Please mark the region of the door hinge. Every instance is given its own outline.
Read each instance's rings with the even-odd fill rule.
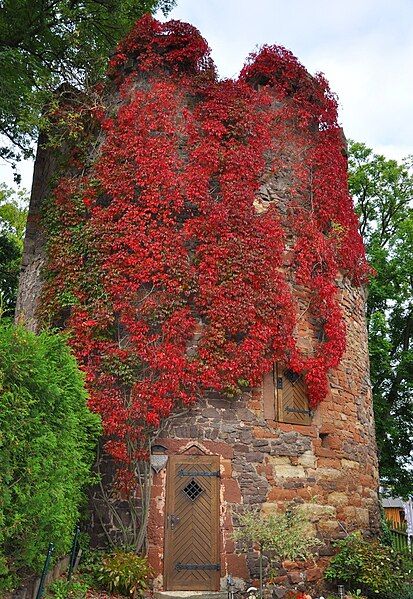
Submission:
[[[184,570],[206,570],[219,571],[220,569],[220,564],[188,564],[178,563],[175,565],[175,569],[179,571]]]
[[[183,477],[220,477],[220,472],[219,470],[215,471],[185,471],[181,469],[181,470],[178,471],[178,476]]]
[[[303,409],[294,408],[286,407],[285,410],[287,412],[301,414],[305,414],[309,416],[313,415],[312,414],[312,410],[308,409],[307,410]]]

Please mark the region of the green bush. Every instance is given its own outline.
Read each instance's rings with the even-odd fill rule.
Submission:
[[[68,581],[65,579],[58,579],[49,586],[45,599],[85,599],[89,589],[89,585],[82,581]]]
[[[106,554],[105,550],[99,549],[92,549],[88,546],[82,547],[82,554],[78,569],[76,571],[76,575],[89,583],[89,586],[94,588],[100,586],[100,569],[102,565],[102,561]]]
[[[310,518],[309,512],[301,505],[289,504],[287,511],[278,511],[268,514],[263,514],[254,509],[247,511],[238,517],[239,526],[232,535],[234,539],[239,542],[241,547],[247,550],[255,544],[259,545],[260,551],[270,551],[274,560],[281,562],[285,560],[306,560],[313,557],[317,547],[323,544],[316,536]]]
[[[0,324],[0,590],[16,583],[15,572],[24,567],[38,572],[44,560],[49,542],[54,542],[56,558],[70,549],[74,528],[79,516],[79,508],[84,498],[83,488],[91,479],[90,468],[94,455],[94,449],[100,430],[100,419],[86,408],[87,395],[84,385],[84,378],[62,336],[43,333],[37,336],[23,328]]]
[[[338,552],[332,559],[330,564],[325,573],[326,580],[332,581],[343,584],[348,588],[354,591],[360,589],[365,595],[379,599],[389,599],[394,597],[401,598],[401,589],[405,589],[409,576],[403,563],[403,559],[391,548],[382,544],[377,540],[364,540],[360,533],[353,533],[346,538],[337,542]]]
[[[387,599],[413,599],[413,585],[410,583],[405,583],[398,589],[394,591],[396,592],[390,592],[386,598]]]
[[[133,597],[142,596],[148,587],[150,578],[152,574],[146,558],[139,556],[132,552],[120,551],[116,551],[103,558],[98,579],[101,585],[109,591],[119,593]]]

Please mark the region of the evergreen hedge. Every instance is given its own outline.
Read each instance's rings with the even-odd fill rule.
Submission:
[[[45,333],[36,335],[22,328],[2,323],[0,327],[0,591],[15,585],[18,579],[17,573],[27,569],[38,572],[41,568],[50,541],[54,543],[56,557],[65,554],[70,548],[73,532],[79,517],[79,510],[84,498],[84,487],[91,479],[90,467],[93,461],[96,441],[100,432],[100,421],[98,416],[90,412],[86,405],[87,395],[84,384],[84,377],[61,335]]]

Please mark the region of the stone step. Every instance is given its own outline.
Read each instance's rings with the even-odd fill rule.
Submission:
[[[216,592],[210,591],[159,591],[154,593],[154,598],[157,599],[227,599],[228,596],[227,591],[220,591]]]

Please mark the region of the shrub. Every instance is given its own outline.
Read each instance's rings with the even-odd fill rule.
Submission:
[[[316,536],[308,513],[302,506],[292,504],[285,512],[277,511],[271,514],[261,514],[256,510],[249,510],[239,517],[239,528],[234,531],[233,536],[234,540],[238,541],[242,547],[248,549],[257,544],[259,551],[259,563],[260,593],[262,597],[263,577],[263,552],[269,552],[274,561],[279,562],[286,560],[305,560],[313,557],[315,548],[323,543]]]
[[[116,592],[134,597],[143,595],[149,584],[152,573],[146,558],[139,556],[132,552],[120,551],[117,551],[104,557],[103,559],[98,578],[102,586],[111,592]]]
[[[46,599],[85,599],[87,595],[89,589],[89,585],[82,581],[68,581],[64,579],[58,579],[50,585],[47,591]]]
[[[292,506],[284,512],[278,511],[271,514],[261,514],[254,510],[249,511],[239,517],[240,528],[234,531],[233,538],[248,547],[256,543],[262,551],[271,551],[275,560],[279,561],[288,560],[305,560],[313,556],[313,550],[322,543],[316,536],[308,514],[300,505]]]
[[[102,561],[106,554],[105,550],[99,549],[91,549],[89,545],[82,547],[82,553],[80,563],[75,575],[83,580],[88,582],[89,586],[95,588],[99,586],[100,580]]]
[[[0,566],[0,590],[16,583],[15,572],[24,567],[38,571],[43,563],[49,542],[54,542],[56,558],[70,549],[74,527],[79,517],[79,508],[84,498],[82,487],[91,480],[90,468],[94,455],[94,448],[100,429],[99,417],[86,408],[86,394],[83,375],[80,371],[62,336],[43,333],[37,336],[23,328],[0,324]]]
[[[377,540],[364,540],[359,532],[350,535],[346,538],[337,542],[338,552],[332,559],[330,564],[325,573],[326,580],[333,581],[347,585],[351,590],[359,589],[368,596],[380,599],[387,599],[391,597],[401,597],[400,593],[406,579],[406,574],[401,557],[391,548],[383,545]]]
[[[410,583],[405,583],[399,588],[394,592],[390,592],[386,598],[387,599],[413,599],[413,585]]]

